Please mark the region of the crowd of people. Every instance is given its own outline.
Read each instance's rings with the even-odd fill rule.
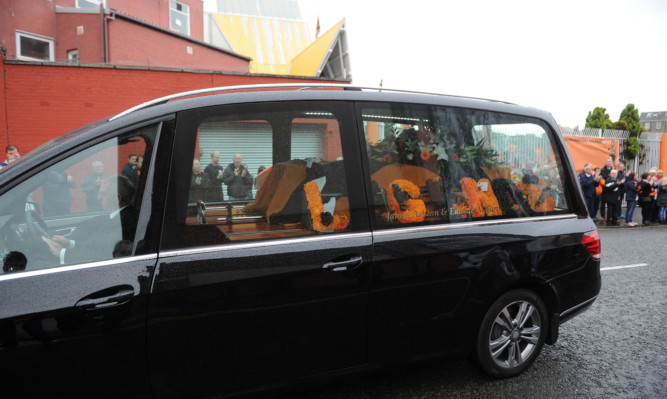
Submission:
[[[223,190],[223,184],[227,186],[227,200],[236,201],[249,200],[253,198],[252,191],[253,183],[254,179],[246,164],[242,164],[242,155],[239,153],[234,154],[232,162],[225,167],[219,164],[220,160],[220,152],[214,151],[210,155],[211,161],[202,172],[201,168],[201,164],[199,160],[195,158],[193,162],[191,181],[191,186],[189,201],[194,203],[198,200],[202,200],[206,202],[221,202],[225,200],[225,196]]]
[[[662,170],[655,167],[640,175],[632,170],[626,171],[623,162],[619,162],[617,167],[614,166],[613,158],[608,158],[603,167],[595,167],[590,163],[585,163],[583,171],[578,174],[590,217],[597,223],[601,223],[610,226],[620,226],[620,219],[624,219],[625,225],[632,227],[638,224],[634,221],[635,210],[638,205],[641,209],[642,225],[667,224],[667,178]],[[626,203],[625,214],[622,207],[624,199]]]

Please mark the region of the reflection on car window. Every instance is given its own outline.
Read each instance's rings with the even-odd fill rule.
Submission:
[[[148,157],[155,138],[156,126],[151,126],[93,146],[51,166],[28,179],[3,195],[0,207],[0,256],[3,260],[3,272],[27,271],[113,258],[132,255],[138,210],[141,202],[145,175],[148,168]],[[128,167],[133,174],[125,173]]]
[[[188,216],[184,223],[182,245],[192,246],[211,245],[229,242],[302,236],[345,231],[351,222],[342,151],[339,122],[332,113],[320,109],[305,111],[247,113],[206,119],[198,127],[197,147],[193,156],[188,199]]]
[[[401,105],[378,105],[362,109],[373,192],[375,219],[380,227],[398,226],[410,223],[448,223],[488,219],[543,215],[564,211],[568,208],[563,189],[562,179],[563,173],[552,147],[545,125],[538,121],[505,115],[460,109],[450,109]]]

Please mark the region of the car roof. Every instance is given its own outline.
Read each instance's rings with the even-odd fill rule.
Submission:
[[[495,100],[376,87],[367,87],[339,84],[288,83],[280,84],[234,86],[210,88],[179,93],[149,101],[110,117],[94,122],[47,142],[26,154],[10,167],[0,173],[0,185],[12,180],[14,176],[22,174],[54,158],[63,156],[67,149],[71,149],[85,142],[98,139],[102,135],[129,127],[171,118],[175,114],[182,111],[219,105],[262,102],[303,101],[346,101],[389,102],[423,104],[466,108],[507,113],[538,118],[556,125],[550,113],[538,109]]]
[[[155,115],[181,111],[194,108],[225,104],[243,103],[267,101],[324,100],[335,101],[365,101],[419,103],[462,107],[512,113],[546,119],[551,116],[548,112],[533,108],[496,100],[423,92],[412,91],[379,87],[369,87],[340,84],[289,83],[285,84],[252,85],[217,87],[178,93],[160,98],[138,105],[111,117],[110,121],[121,119],[128,116],[146,113]]]

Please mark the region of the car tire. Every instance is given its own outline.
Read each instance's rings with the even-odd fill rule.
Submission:
[[[548,330],[548,324],[546,307],[538,295],[531,291],[522,289],[508,292],[496,300],[490,307],[481,322],[476,345],[475,360],[484,372],[495,378],[505,378],[517,375],[526,370],[538,356],[545,341]]]

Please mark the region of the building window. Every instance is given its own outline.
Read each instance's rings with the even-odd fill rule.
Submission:
[[[68,58],[68,62],[71,64],[78,64],[79,62],[79,58],[78,49],[73,49],[75,50],[70,50],[67,52]]]
[[[16,34],[17,59],[21,60],[38,61],[54,61],[54,47],[53,40],[51,39],[17,31]]]
[[[661,128],[661,122],[659,121],[657,122],[656,123],[656,130],[660,130]]]
[[[179,2],[172,0],[170,2],[170,28],[184,35],[190,35],[189,18],[189,6]]]
[[[645,122],[645,128],[648,132],[650,130],[651,126],[650,127],[650,122]]]
[[[105,5],[105,0],[76,0],[76,7],[79,8],[99,8],[100,5]]]

